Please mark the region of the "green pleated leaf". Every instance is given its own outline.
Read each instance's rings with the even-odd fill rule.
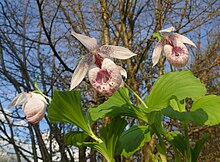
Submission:
[[[128,116],[141,119],[142,120],[146,121],[146,119],[147,119],[145,115],[141,110],[141,109],[132,105],[131,101],[130,101],[128,89],[124,88],[119,88],[119,90],[115,93],[106,101],[102,104],[96,107],[89,108],[89,110],[88,111],[92,120],[95,121],[102,118],[109,116],[113,117],[118,116]]]
[[[83,132],[77,131],[70,131],[72,132],[67,132],[69,133],[65,134],[64,138],[65,144],[70,145],[78,146],[83,143],[85,138],[89,136],[87,135]]]
[[[78,91],[73,91],[75,90],[69,91],[59,91],[55,90],[53,95],[53,99],[48,109],[48,116],[51,122],[66,122],[77,126],[81,128],[86,132],[87,132],[89,135],[91,130],[87,123],[87,121],[85,115],[82,110],[80,92]]]
[[[94,142],[84,142],[79,146],[84,146],[89,147],[96,150],[97,151],[103,155],[108,162],[115,162],[114,156],[111,155],[113,154],[109,154],[108,149],[107,149],[105,144],[104,142],[100,143]]]
[[[184,153],[187,149],[187,145],[185,140],[180,133],[181,132],[173,132],[171,133],[167,133],[173,138],[169,140],[171,141],[169,142],[173,145],[172,146],[179,150],[179,152],[183,153],[181,154],[184,155]]]
[[[149,142],[151,140],[151,136],[150,131],[148,126],[134,126],[130,128],[129,129],[122,133],[121,137],[119,139],[119,143],[117,147],[117,152],[126,157],[128,157],[135,153],[137,151],[143,146],[145,142]]]
[[[114,157],[116,146],[118,142],[118,140],[124,130],[124,129],[127,124],[127,122],[124,118],[118,117],[114,118],[113,118],[110,123],[105,126],[104,126],[99,130],[100,136],[100,137],[103,141],[105,143],[109,156],[110,154],[113,158]]]
[[[158,79],[155,83],[149,96],[146,97],[145,101],[148,107],[150,107],[146,110],[150,112],[153,111],[159,111],[164,108],[168,106],[169,104],[170,99],[174,98],[178,98],[178,100],[181,100],[187,98],[192,98],[192,100],[194,100],[200,97],[205,95],[206,91],[205,86],[201,84],[199,79],[194,76],[190,71],[182,71],[180,72],[171,72],[167,73],[160,77]]]
[[[207,119],[204,124],[210,126],[215,125],[220,123],[220,96],[210,95],[206,96],[205,96],[196,101],[192,104],[191,112],[202,111],[206,113],[207,117]]]

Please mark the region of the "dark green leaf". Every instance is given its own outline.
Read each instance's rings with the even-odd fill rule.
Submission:
[[[187,147],[186,142],[184,138],[184,136],[183,138],[179,132],[171,132],[173,133],[168,133],[171,137],[169,140],[173,147],[174,147],[184,155],[185,150],[186,152]]]
[[[191,112],[200,111],[204,111],[207,115],[207,119],[205,123],[205,125],[209,125],[210,126],[215,125],[220,123],[220,96],[210,95],[206,96],[205,96],[194,102],[192,106]]]
[[[152,122],[150,126],[152,126],[150,127],[154,129],[152,130],[157,130],[159,134],[165,135],[166,131],[165,131],[163,126],[162,123],[162,113],[160,112],[151,112],[149,115],[149,116],[153,114],[154,118],[154,121]]]
[[[124,118],[118,117],[114,118],[113,118],[110,123],[105,126],[104,126],[99,130],[100,136],[101,140],[102,139],[106,146],[109,155],[110,153],[113,157],[115,153],[115,149],[118,142],[119,137],[120,137],[122,132],[123,132],[126,125],[127,125],[127,121]]]
[[[162,112],[164,115],[169,117],[173,119],[176,119],[180,121],[189,121],[193,122],[193,123],[198,125],[202,125],[207,121],[208,117],[206,113],[205,111],[204,113],[204,111],[200,109],[201,110],[197,110],[193,112],[181,112],[173,110],[171,107],[168,107],[164,109],[163,108]]]
[[[87,135],[83,132],[77,131],[70,131],[72,132],[67,132],[69,133],[65,134],[64,138],[65,144],[70,145],[78,146],[79,145],[84,142],[84,139],[89,136]]]
[[[128,157],[130,156],[137,151],[143,146],[145,142],[149,142],[151,140],[151,136],[150,131],[148,127],[149,126],[134,126],[127,130],[128,131],[123,132],[119,140],[119,143],[117,147],[117,152],[122,154],[123,156]]]
[[[178,98],[180,100],[187,98],[191,98],[194,100],[200,97],[205,95],[206,91],[205,86],[201,84],[199,79],[193,76],[193,74],[189,71],[182,71],[180,72],[171,72],[167,73],[159,78],[155,83],[149,96],[147,97],[146,97],[145,101],[148,107],[150,107],[146,110],[150,112],[153,111],[159,111],[164,108],[168,106],[169,104],[170,99],[174,98]]]
[[[164,109],[163,109],[162,113],[167,116],[173,119],[176,119],[182,121],[190,121],[194,123],[195,124],[200,125],[204,125],[208,119],[208,114],[202,109],[196,109],[193,111],[187,112],[183,112],[187,110],[185,110],[185,105],[184,101],[182,104],[178,101],[176,101],[176,99],[172,99],[171,101],[170,99],[170,106],[172,107],[168,107]],[[194,104],[198,102],[196,100]],[[201,101],[201,99],[198,100]],[[180,111],[182,112],[179,112]]]

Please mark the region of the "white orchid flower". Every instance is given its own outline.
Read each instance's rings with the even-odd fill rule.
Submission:
[[[127,77],[127,73],[126,70],[121,67],[116,65],[111,59],[111,58],[122,59],[127,59],[131,57],[136,55],[128,49],[123,47],[110,45],[105,45],[98,48],[96,39],[94,38],[90,38],[90,37],[75,33],[76,32],[72,31],[71,34],[83,44],[89,51],[89,53],[84,56],[77,66],[72,76],[70,90],[74,89],[76,86],[80,84],[83,79],[86,75],[88,72],[89,80],[90,82],[95,89],[101,93],[106,96],[110,96],[111,95],[117,90],[120,85],[123,85],[123,81],[121,75]]]
[[[167,59],[170,64],[176,67],[180,68],[186,65],[187,62],[189,58],[189,54],[187,49],[185,45],[185,43],[193,46],[196,47],[196,46],[191,40],[184,36],[177,33],[174,33],[175,29],[174,27],[172,27],[162,30],[159,31],[159,32],[163,37],[157,44],[154,50],[153,51],[152,58],[153,66],[154,66],[158,63],[162,50],[163,50]]]
[[[48,103],[47,102],[45,98],[40,94],[35,93],[31,92],[29,93],[23,92],[19,94],[10,102],[9,107],[13,107],[18,105],[22,105],[22,109],[24,113],[26,116],[26,118],[30,123],[35,124],[39,122],[44,116],[46,111],[46,107]]]

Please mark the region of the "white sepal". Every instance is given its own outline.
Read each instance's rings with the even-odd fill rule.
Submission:
[[[77,66],[72,76],[70,90],[74,89],[77,85],[79,85],[86,75],[88,71],[89,67],[89,64],[93,62],[89,62],[89,61],[93,61],[92,56],[89,54],[88,54],[84,56]]]
[[[163,40],[159,41],[153,51],[152,57],[152,61],[154,67],[158,62],[163,48]]]
[[[30,93],[22,92],[23,93],[19,93],[11,102],[8,107],[10,108],[18,105],[21,105],[28,101],[31,96],[31,94]]]
[[[175,27],[172,26],[172,27],[167,28],[159,31],[160,34],[169,33],[175,31]]]
[[[101,47],[100,47],[98,51],[101,56],[105,58],[108,57],[110,57],[118,59],[127,59],[137,55],[138,54],[136,54],[132,52],[127,48],[119,46],[109,45],[105,45]]]
[[[196,49],[196,46],[191,40],[184,36],[177,33],[173,33],[174,40],[184,43],[189,44],[195,47]]]
[[[80,34],[77,33],[72,30],[71,33],[74,37],[80,41],[89,51],[92,51],[96,49],[97,47],[97,42],[95,38],[93,38]]]

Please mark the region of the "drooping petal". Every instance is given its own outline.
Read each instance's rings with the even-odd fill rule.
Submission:
[[[163,34],[167,34],[176,30],[175,29],[172,25],[172,27],[167,28],[159,31],[159,33],[163,35]]]
[[[123,77],[127,78],[127,71],[123,68],[120,66],[118,66],[120,72],[122,76],[125,76]]]
[[[26,114],[26,118],[30,123],[34,124],[40,121],[44,117],[46,110],[46,104],[43,100],[42,102],[42,98],[39,98],[39,96],[32,96],[28,101],[27,103],[23,104],[22,110],[23,109],[25,116]]]
[[[191,40],[184,36],[177,33],[173,33],[172,35],[174,38],[175,43],[177,41],[184,43],[189,44],[195,47],[196,47],[196,46]]]
[[[164,44],[162,39],[161,41],[159,41],[153,51],[152,57],[152,61],[154,67],[158,62],[163,48],[163,46]]]
[[[112,57],[112,58],[121,59],[127,59],[137,55],[138,54],[136,54],[132,52],[127,48],[119,46],[109,45],[103,45],[105,46],[101,46],[98,50],[98,52],[97,50],[98,54],[105,58]]]
[[[18,105],[21,105],[28,101],[31,96],[29,93],[23,92],[21,93],[19,93],[11,102],[8,107],[10,108]]]
[[[99,92],[106,96],[109,96],[113,94],[118,89],[121,84],[122,80],[121,74],[119,70],[117,65],[111,60],[107,58],[106,57],[103,61],[101,70],[99,67],[95,66],[90,69],[88,74],[90,82],[95,89]]]
[[[77,66],[72,76],[70,90],[74,89],[77,85],[79,85],[86,75],[88,71],[89,65],[94,62],[93,60],[93,56],[89,54],[88,54],[84,56]]]
[[[97,47],[97,42],[95,38],[93,38],[80,34],[77,33],[72,30],[71,33],[74,37],[80,41],[89,51],[92,51],[96,49]]]
[[[164,48],[164,52],[167,59],[170,64],[178,68],[180,68],[186,65],[187,61],[188,63],[189,55],[186,47],[183,43],[179,42],[176,47],[175,45],[174,47],[169,45],[165,45]]]

